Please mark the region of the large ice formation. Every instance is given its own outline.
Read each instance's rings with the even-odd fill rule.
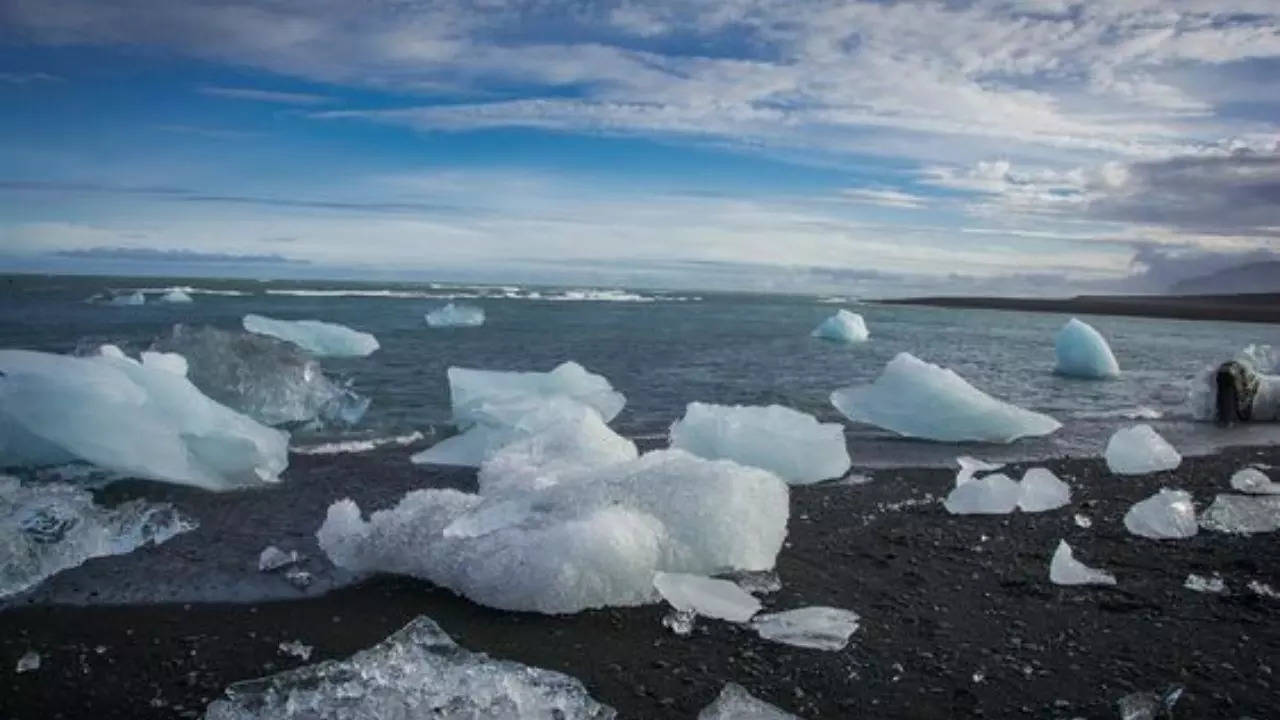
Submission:
[[[1057,361],[1056,371],[1058,374],[1092,379],[1104,379],[1117,377],[1120,373],[1120,368],[1107,342],[1099,332],[1091,326],[1073,317],[1056,335],[1055,346]]]
[[[1070,503],[1071,491],[1069,486],[1048,469],[1034,466],[1026,471],[1020,483],[1020,492],[1017,505],[1023,512],[1041,512],[1060,508]]]
[[[979,479],[972,479],[956,486],[948,495],[944,501],[945,508],[952,514],[1006,514],[1011,512],[1017,507],[1021,493],[1020,484],[1003,474],[992,474]]]
[[[799,718],[753,696],[741,686],[732,682],[727,682],[716,699],[699,713],[696,720],[799,720]]]
[[[563,396],[595,409],[606,423],[611,421],[625,405],[625,397],[613,389],[606,378],[588,371],[577,363],[570,361],[561,364],[549,372],[506,372],[453,367],[448,369],[453,419],[461,427],[484,422],[501,421],[504,417],[521,414],[525,409],[542,403],[551,397]]]
[[[1109,440],[1105,452],[1105,459],[1110,471],[1117,474],[1134,475],[1144,474],[1176,469],[1181,462],[1181,455],[1149,425],[1141,424],[1117,430]]]
[[[1271,495],[1253,496],[1248,495],[1218,494],[1211,505],[1201,514],[1200,525],[1206,529],[1233,534],[1250,534],[1275,531],[1280,529],[1280,496]]]
[[[1230,486],[1237,491],[1250,494],[1267,495],[1273,495],[1280,494],[1280,483],[1273,482],[1267,475],[1257,468],[1248,467],[1234,473],[1230,480]]]
[[[842,424],[820,423],[811,415],[778,405],[762,406],[726,406],[694,402],[688,404],[684,417],[673,424],[670,430],[670,445],[709,459],[723,458],[768,470],[792,484],[806,484],[843,476],[851,466]]]
[[[431,310],[424,315],[428,326],[435,328],[444,327],[475,327],[483,325],[485,321],[485,313],[483,309],[476,306],[461,304],[455,304],[451,302],[442,307]]]
[[[756,615],[750,623],[761,637],[773,641],[799,647],[832,651],[838,651],[845,648],[850,638],[859,626],[859,615],[848,610],[821,606],[810,606],[787,611]]]
[[[761,602],[732,581],[682,573],[657,572],[653,579],[653,586],[672,607],[682,612],[740,623],[747,621],[761,609]]]
[[[166,292],[159,297],[157,301],[168,303],[192,303],[193,299],[189,294],[181,290],[175,289]]]
[[[8,465],[53,465],[79,460],[128,476],[182,483],[217,490],[275,482],[287,465],[287,434],[264,426],[205,396],[184,376],[175,371],[183,364],[159,354],[145,354],[142,363],[127,357],[116,346],[104,345],[96,356],[76,357],[20,350],[0,350],[0,455]]]
[[[869,337],[869,332],[861,315],[842,309],[835,314],[822,321],[811,333],[813,337],[845,343],[856,343],[866,341]]]
[[[1089,567],[1075,559],[1071,548],[1063,539],[1057,547],[1051,561],[1050,572],[1050,578],[1053,583],[1061,585],[1077,585],[1088,584],[1111,585],[1117,584],[1114,576],[1109,573]]]
[[[134,292],[117,294],[112,296],[108,301],[108,305],[119,306],[137,306],[145,304],[146,299],[142,292]]]
[[[1124,516],[1124,525],[1133,534],[1154,539],[1179,539],[1195,536],[1198,530],[1194,505],[1190,494],[1185,491],[1162,488],[1158,493],[1133,505]]]
[[[443,718],[475,720],[609,720],[617,715],[613,709],[594,700],[579,680],[557,672],[493,658],[461,648],[433,621],[422,615],[380,643],[343,661],[331,660],[258,679],[239,682],[228,687],[224,697],[209,704],[204,720],[425,720]]]
[[[371,334],[355,330],[340,324],[311,320],[292,321],[275,319],[255,314],[247,314],[242,320],[245,331],[274,337],[292,343],[317,356],[358,357],[370,355],[380,347],[376,338]]]
[[[1000,401],[979,390],[952,371],[923,361],[904,351],[889,362],[875,382],[869,385],[842,388],[832,393],[831,402],[841,412],[854,421],[875,425],[905,436],[948,442],[970,441],[1011,442],[1021,437],[1047,435],[1061,428],[1060,423],[1053,418]]]

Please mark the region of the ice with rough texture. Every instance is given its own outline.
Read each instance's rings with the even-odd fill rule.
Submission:
[[[1220,532],[1245,535],[1280,530],[1280,496],[1268,495],[1257,496],[1228,494],[1218,494],[1211,505],[1200,516],[1200,526],[1206,529]]]
[[[1025,472],[1020,484],[1020,492],[1017,504],[1019,509],[1025,512],[1040,512],[1058,509],[1071,503],[1071,487],[1046,468],[1036,467],[1029,469]]]
[[[683,573],[657,572],[653,579],[654,587],[670,605],[678,611],[740,623],[748,620],[760,610],[761,602],[731,581]]]
[[[0,455],[7,464],[32,466],[55,465],[80,460],[121,475],[181,483],[217,490],[275,482],[287,465],[287,435],[263,425],[205,396],[185,377],[174,371],[176,362],[153,359],[144,364],[127,357],[117,348],[106,344],[97,355],[77,357],[20,350],[0,350]]]
[[[1153,539],[1180,539],[1195,536],[1198,530],[1195,510],[1191,495],[1185,491],[1162,488],[1158,493],[1133,505],[1124,516],[1124,525],[1133,534]]]
[[[782,581],[775,570],[766,571],[736,571],[723,574],[724,579],[730,580],[746,591],[754,595],[770,594],[782,590]]]
[[[849,639],[859,626],[859,615],[850,611],[833,607],[811,606],[787,611],[756,615],[750,624],[763,639],[799,647],[839,652],[847,646]]]
[[[813,337],[845,343],[857,343],[866,341],[869,337],[869,332],[861,315],[842,309],[835,314],[822,321],[811,333]]]
[[[296,564],[299,560],[299,553],[295,550],[287,553],[273,545],[269,545],[259,554],[258,567],[259,571],[264,572],[269,572],[289,565]]]
[[[1105,338],[1093,327],[1073,317],[1057,334],[1055,340],[1055,347],[1057,359],[1056,374],[1093,379],[1107,379],[1120,376],[1120,368]]]
[[[1219,594],[1226,592],[1227,588],[1223,579],[1217,575],[1210,577],[1203,576],[1192,573],[1187,576],[1184,582],[1184,588],[1197,592],[1202,592]]]
[[[41,655],[37,652],[33,650],[28,650],[19,658],[15,666],[15,674],[19,674],[36,671],[41,667]]]
[[[165,293],[158,298],[158,301],[168,303],[192,303],[193,299],[189,294],[181,290],[174,289]]]
[[[96,505],[88,491],[65,484],[24,484],[15,478],[0,475],[0,597],[9,596],[29,588],[60,571],[80,565],[91,558],[128,553],[148,543],[160,544],[179,534],[195,528],[196,523],[182,516],[169,504],[154,504],[135,499],[110,509]]]
[[[367,356],[378,350],[380,346],[376,338],[371,334],[355,330],[344,325],[316,320],[303,320],[293,321],[276,319],[254,314],[247,314],[242,321],[244,329],[249,332],[273,337],[292,343],[317,356],[346,357],[360,357]]]
[[[796,716],[792,715],[751,695],[744,687],[729,681],[716,699],[699,713],[697,720],[801,720]]]
[[[614,390],[606,378],[588,371],[580,365],[570,361],[561,364],[549,372],[515,372],[482,370],[454,367],[448,369],[453,419],[460,429],[476,424],[511,424],[505,419],[523,414],[553,397],[562,396],[595,409],[606,423],[611,421],[625,405],[625,397]]]
[[[1230,485],[1233,489],[1243,493],[1263,495],[1275,495],[1280,494],[1280,483],[1273,482],[1267,475],[1257,468],[1249,467],[1236,472],[1230,479]]]
[[[905,436],[946,442],[977,441],[1008,443],[1022,437],[1047,435],[1060,428],[1061,424],[1053,418],[1000,401],[975,388],[954,372],[926,362],[904,352],[888,363],[876,381],[869,385],[842,388],[832,393],[830,402],[852,421],[874,425]]]
[[[944,501],[944,506],[951,514],[1006,514],[1011,512],[1017,507],[1021,493],[1021,486],[1004,474],[995,474],[974,480],[970,480],[953,488]]]
[[[709,459],[727,459],[768,470],[792,484],[808,484],[842,476],[851,466],[843,426],[836,423],[820,423],[811,415],[778,405],[762,406],[727,406],[695,402],[687,404],[685,416],[670,427],[670,445]]]
[[[1157,720],[1158,718],[1171,717],[1173,708],[1183,693],[1183,687],[1179,685],[1171,685],[1162,692],[1136,692],[1124,696],[1116,703],[1122,720]]]
[[[1116,431],[1109,440],[1105,452],[1105,459],[1110,471],[1117,474],[1136,475],[1172,470],[1181,464],[1181,455],[1148,424],[1140,424]]]
[[[284,642],[278,643],[278,649],[281,654],[298,658],[304,661],[308,661],[314,649],[313,647],[305,644],[298,640]]]
[[[108,302],[109,305],[116,306],[139,306],[145,304],[146,300],[142,292],[132,292],[119,294],[112,296]]]
[[[435,622],[421,615],[386,640],[345,660],[332,660],[233,685],[207,708],[204,720],[424,720],[450,718],[473,720],[607,720],[615,717],[615,710],[594,700],[579,680],[560,673],[494,658],[459,647]]]
[[[998,470],[1004,467],[1004,463],[992,463],[968,456],[961,456],[956,458],[958,464],[960,468],[955,480],[956,487],[970,481],[980,472],[989,472]]]
[[[480,307],[462,304],[456,304],[451,302],[439,308],[432,310],[425,314],[425,319],[428,325],[433,328],[450,327],[477,327],[483,325],[485,321],[485,311]]]
[[[1075,559],[1071,548],[1064,540],[1059,543],[1051,561],[1050,572],[1050,579],[1054,584],[1065,585],[1083,585],[1087,584],[1110,585],[1115,585],[1116,581],[1113,575],[1107,572],[1088,567]]]
[[[687,636],[691,634],[696,624],[697,616],[697,612],[690,610],[684,611],[673,609],[663,616],[662,624],[678,636]]]
[[[1258,384],[1249,408],[1251,421],[1280,421],[1280,354],[1269,345],[1249,345],[1240,351],[1233,359],[1253,372]],[[1187,395],[1187,403],[1192,414],[1196,419],[1210,421],[1216,419],[1217,405],[1217,365],[1205,366],[1192,381],[1190,391]]]
[[[1252,580],[1247,583],[1247,587],[1250,591],[1259,596],[1271,599],[1280,599],[1280,591],[1278,591],[1267,584],[1257,580]]]

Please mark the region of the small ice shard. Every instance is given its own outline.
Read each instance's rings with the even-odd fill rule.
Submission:
[[[696,720],[800,720],[799,718],[753,696],[741,686],[732,682],[727,682],[716,700],[699,712]]]
[[[682,573],[656,572],[653,581],[654,587],[671,606],[679,611],[735,622],[745,622],[761,609],[761,602],[731,581]]]
[[[449,327],[477,327],[483,325],[485,321],[485,313],[483,309],[475,306],[460,304],[455,304],[451,302],[439,308],[432,310],[425,314],[426,323],[432,328]]]
[[[314,578],[311,573],[295,567],[288,570],[284,573],[285,580],[298,589],[304,589],[310,586]]]
[[[379,644],[342,661],[331,660],[258,679],[233,683],[223,697],[209,704],[204,720],[310,720],[338,718],[353,720],[439,718],[467,718],[471,720],[508,720],[512,718],[535,718],[549,720],[611,720],[616,711],[592,699],[580,681],[560,673],[493,658],[461,648],[430,619],[422,615]]]
[[[170,303],[192,303],[193,299],[189,294],[181,290],[175,289],[166,292],[157,299],[161,302]]]
[[[822,321],[811,333],[813,337],[845,343],[859,343],[868,340],[869,332],[861,315],[842,309],[835,314]]]
[[[1201,514],[1200,525],[1206,529],[1220,532],[1245,535],[1257,533],[1272,532],[1280,529],[1280,496],[1270,495],[1253,496],[1249,495],[1219,494],[1211,505]]]
[[[247,314],[242,321],[244,329],[249,332],[273,337],[292,343],[317,356],[348,357],[361,357],[370,355],[380,347],[376,338],[371,334],[355,330],[340,324],[311,320],[287,321],[254,314]]]
[[[750,624],[762,638],[776,642],[800,647],[832,651],[837,651],[845,648],[851,635],[856,631],[859,625],[859,615],[850,611],[832,607],[812,606],[781,612],[756,615]]]
[[[1181,463],[1181,455],[1148,424],[1140,424],[1118,430],[1111,436],[1105,451],[1105,458],[1110,471],[1117,474],[1137,475],[1176,469]]]
[[[1275,495],[1280,494],[1280,483],[1275,483],[1262,471],[1253,467],[1248,467],[1237,472],[1230,478],[1230,486],[1237,491],[1250,494],[1267,495]]]
[[[1064,541],[1060,541],[1051,561],[1050,572],[1050,579],[1054,584],[1065,585],[1082,585],[1086,584],[1115,585],[1116,581],[1112,574],[1086,566],[1075,559],[1071,547]]]
[[[1074,522],[1078,527],[1086,529],[1090,528],[1092,525],[1092,519],[1087,515],[1076,513],[1073,518]]]
[[[1071,491],[1069,486],[1046,468],[1037,467],[1026,470],[1021,481],[1018,508],[1025,512],[1040,512],[1057,509],[1070,503]]]
[[[289,565],[296,564],[299,560],[299,553],[295,550],[287,553],[272,545],[268,545],[260,554],[258,562],[258,567],[260,572],[270,572]]]
[[[1117,703],[1120,714],[1121,720],[1154,720],[1165,717],[1172,717],[1172,709],[1183,693],[1183,687],[1179,685],[1171,685],[1162,692],[1135,692],[1121,698]]]
[[[688,404],[684,416],[670,427],[670,447],[679,448],[708,459],[724,459],[769,470],[791,484],[808,484],[842,476],[851,466],[843,426],[837,423],[820,423],[812,415],[778,405],[762,406],[728,406],[694,402]]]
[[[314,648],[305,644],[298,640],[283,642],[278,644],[278,649],[281,654],[298,658],[305,662],[309,660]]]
[[[114,306],[137,306],[145,304],[146,300],[144,295],[140,292],[116,294],[107,303]]]
[[[1198,592],[1213,593],[1217,594],[1226,592],[1227,589],[1224,581],[1220,576],[1215,574],[1211,577],[1202,576],[1192,573],[1187,576],[1184,582],[1184,588]]]
[[[955,458],[960,468],[955,480],[956,487],[971,480],[980,472],[989,472],[998,470],[1004,467],[1004,463],[992,463],[968,456],[962,456]]]
[[[461,429],[477,423],[500,421],[505,416],[521,414],[554,396],[563,396],[595,409],[606,423],[611,421],[625,405],[625,397],[614,390],[606,378],[590,372],[575,362],[565,362],[548,372],[519,372],[493,371],[454,367],[448,369],[453,419]]]
[[[1055,338],[1057,365],[1055,372],[1062,375],[1094,379],[1105,379],[1117,377],[1120,373],[1120,368],[1107,342],[1099,332],[1091,326],[1073,317],[1069,322],[1060,329]]]
[[[723,575],[724,579],[730,580],[746,591],[754,595],[770,594],[782,590],[782,582],[775,570],[766,571],[737,571]]]
[[[27,650],[18,660],[15,667],[15,673],[18,674],[35,671],[41,667],[41,657],[39,653],[33,650]]]
[[[971,480],[953,488],[944,501],[944,507],[952,514],[1006,514],[1012,512],[1018,505],[1022,487],[1004,474],[992,474],[977,480]]]
[[[1280,599],[1280,591],[1276,590],[1269,585],[1260,581],[1252,580],[1247,584],[1247,588],[1252,592],[1261,597],[1265,597],[1271,599]]]
[[[1180,539],[1194,536],[1198,530],[1194,505],[1190,494],[1185,491],[1162,488],[1158,493],[1133,505],[1124,516],[1124,525],[1133,534],[1153,539]]]
[[[976,388],[952,371],[923,361],[904,351],[889,362],[875,382],[869,385],[841,388],[831,393],[831,403],[842,413],[853,421],[874,425],[905,436],[946,442],[977,441],[1008,443],[1022,437],[1047,435],[1060,428],[1061,424],[1049,416],[1023,409],[996,399]]]
[[[697,613],[691,610],[684,611],[673,609],[662,617],[662,624],[669,629],[675,634],[681,636],[687,636],[691,634],[696,623]]]

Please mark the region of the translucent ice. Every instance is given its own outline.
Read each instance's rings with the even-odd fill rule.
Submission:
[[[859,625],[859,615],[850,611],[831,607],[811,606],[782,612],[756,615],[750,624],[762,638],[800,647],[832,651],[842,650]]]
[[[287,553],[273,545],[269,545],[259,554],[258,567],[259,571],[264,572],[269,572],[289,565],[296,564],[299,560],[299,553],[295,550]]]
[[[544,720],[607,720],[616,716],[614,710],[592,699],[580,681],[560,673],[493,658],[461,648],[431,620],[422,615],[379,644],[342,661],[331,660],[259,679],[235,683],[226,690],[225,697],[209,704],[204,720],[427,720],[431,718],[465,718],[469,720],[509,720],[514,718]]]
[[[944,501],[945,508],[952,514],[1006,514],[1011,512],[1017,507],[1021,493],[1021,488],[1019,484],[1003,474],[994,474],[975,480],[970,480],[953,488]]]
[[[485,311],[479,307],[467,305],[449,303],[441,307],[430,311],[424,316],[428,325],[433,328],[444,327],[474,327],[483,325],[485,318]]]
[[[1060,508],[1070,503],[1071,491],[1069,486],[1046,468],[1028,468],[1021,481],[1018,508],[1026,512],[1040,512]]]
[[[289,656],[296,657],[304,661],[309,660],[314,648],[299,641],[294,641],[282,642],[278,644],[279,653]]]
[[[1275,531],[1280,529],[1280,496],[1271,495],[1259,496],[1224,494],[1218,494],[1211,505],[1201,514],[1200,525],[1206,529],[1233,534],[1250,534]]]
[[[761,607],[761,602],[731,581],[683,573],[657,572],[653,579],[654,587],[670,605],[678,611],[735,622],[747,622]]]
[[[955,484],[958,486],[973,479],[980,472],[988,472],[998,470],[1004,467],[1004,463],[991,463],[975,458],[967,456],[961,456],[956,458],[960,470],[955,479]]]
[[[1113,473],[1131,475],[1144,474],[1175,469],[1181,462],[1181,455],[1149,425],[1142,424],[1117,430],[1109,440],[1105,452],[1105,457],[1108,467]]]
[[[359,357],[369,355],[379,348],[379,343],[373,335],[338,324],[312,320],[287,321],[270,318],[254,314],[248,314],[243,317],[243,326],[245,330],[253,333],[270,336],[292,343],[317,356]]]
[[[1158,720],[1159,718],[1172,717],[1172,709],[1183,693],[1183,688],[1178,685],[1172,685],[1161,692],[1137,692],[1126,695],[1117,702],[1121,720]]]
[[[856,343],[866,341],[869,337],[869,333],[862,317],[858,314],[842,309],[826,319],[815,328],[811,333],[813,337],[847,343]]]
[[[1050,572],[1050,578],[1053,583],[1061,585],[1076,585],[1089,584],[1112,585],[1117,584],[1114,576],[1106,572],[1088,567],[1076,560],[1070,547],[1065,541],[1060,541],[1051,561]]]
[[[33,650],[27,650],[18,660],[15,666],[15,675],[38,670],[41,666],[41,657],[39,653]]]
[[[114,306],[136,306],[145,304],[145,296],[140,292],[133,292],[114,295],[107,303]]]
[[[1095,379],[1103,379],[1116,377],[1121,373],[1118,364],[1107,342],[1100,333],[1091,326],[1073,317],[1056,335],[1055,342],[1057,361],[1056,373],[1064,375]]]
[[[730,681],[725,685],[717,699],[699,713],[697,720],[799,720],[799,718],[784,711],[751,695],[741,686]]]
[[[878,426],[905,436],[948,442],[968,441],[1011,442],[1021,437],[1048,435],[1062,426],[1053,418],[1000,401],[978,390],[952,371],[922,361],[904,351],[889,362],[877,380],[870,385],[842,388],[832,393],[831,402],[841,412],[852,420]]]
[[[477,423],[511,424],[503,420],[513,415],[519,416],[553,396],[563,396],[593,408],[599,413],[605,422],[611,421],[625,405],[625,397],[614,390],[605,377],[588,372],[576,362],[565,362],[548,372],[513,372],[480,370],[456,367],[448,368],[453,420],[461,429]]]
[[[1198,530],[1194,505],[1189,493],[1179,490],[1161,489],[1158,493],[1133,505],[1124,517],[1124,525],[1133,534],[1154,539],[1180,539],[1194,536]]]
[[[165,293],[158,298],[159,302],[174,303],[189,303],[193,302],[192,297],[184,291],[175,289]]]
[[[670,445],[709,459],[723,458],[772,471],[791,484],[806,484],[843,476],[851,466],[842,424],[820,423],[811,415],[778,405],[762,406],[725,406],[695,402],[688,404],[684,417],[670,428]]]
[[[1260,469],[1249,467],[1236,472],[1230,479],[1230,486],[1237,491],[1251,494],[1272,495],[1280,494],[1280,483],[1275,483],[1264,473]]]
[[[1207,577],[1195,574],[1189,574],[1184,582],[1184,588],[1198,592],[1214,593],[1216,594],[1226,592],[1226,587],[1225,583],[1221,577],[1217,575],[1211,577]]]

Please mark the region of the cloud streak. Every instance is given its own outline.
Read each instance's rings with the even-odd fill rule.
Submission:
[[[310,106],[334,102],[333,98],[323,95],[305,93],[276,91],[259,89],[216,86],[201,86],[198,90],[201,94],[228,99],[253,101],[278,104]]]

